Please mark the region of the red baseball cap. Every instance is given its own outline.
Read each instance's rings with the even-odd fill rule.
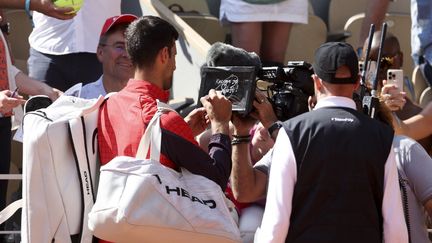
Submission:
[[[138,17],[134,15],[130,14],[122,14],[124,15],[114,16],[107,19],[106,20],[103,26],[100,36],[101,36],[107,33],[113,26],[124,23],[130,23],[137,19],[138,19]]]

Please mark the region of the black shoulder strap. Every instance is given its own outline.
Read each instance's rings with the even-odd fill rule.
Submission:
[[[406,185],[405,181],[400,174],[401,173],[398,173],[399,185],[400,187],[403,207],[405,220],[406,222],[408,234],[409,243],[411,243],[411,228],[409,212],[408,197]]]

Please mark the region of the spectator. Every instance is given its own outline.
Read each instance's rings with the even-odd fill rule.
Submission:
[[[390,33],[387,33],[385,39],[380,62],[378,90],[381,90],[381,96],[384,100],[385,104],[392,110],[394,111],[398,118],[405,120],[421,112],[422,108],[412,102],[409,98],[405,97],[405,92],[399,92],[395,85],[383,85],[386,79],[387,69],[401,69],[403,62],[403,54],[400,48],[398,39]],[[381,31],[374,32],[370,55],[370,61],[377,61],[379,47],[382,33]],[[427,152],[432,151],[432,136],[431,136],[418,141],[424,147]],[[404,80],[407,88],[411,83],[406,76]],[[390,93],[399,93],[396,97],[391,95]],[[365,49],[367,46],[368,40],[366,40],[364,44]],[[403,89],[403,86],[398,88]],[[398,98],[403,97],[405,98]]]
[[[356,111],[356,106],[351,96],[359,84],[357,56],[352,47],[344,43],[325,43],[316,51],[313,77],[315,85],[315,92],[318,101],[315,110],[298,116],[283,123],[283,129],[280,128],[271,159],[279,163],[273,163],[271,168],[266,207],[261,227],[255,236],[258,242],[279,242],[299,240],[307,241],[354,242],[407,242],[406,226],[404,222],[395,161],[392,146],[393,133],[390,128]],[[332,147],[322,147],[327,143],[332,143]],[[364,151],[368,151],[369,156],[365,160]]]
[[[115,16],[120,14],[120,0],[85,0],[81,9],[73,19],[65,20],[58,20],[37,12],[33,13],[34,28],[29,38],[30,47],[30,55],[28,62],[29,76],[38,80],[43,80],[49,85],[63,91],[80,82],[86,84],[98,79],[102,73],[102,68],[101,64],[97,58],[96,51],[98,40],[98,35],[104,22],[108,17]]]
[[[74,9],[69,7],[68,8],[56,7],[51,0],[31,0],[31,3],[29,0],[29,10],[33,10],[54,18],[66,20],[75,17],[75,14],[67,14]],[[26,5],[25,0],[0,0],[0,8],[23,9],[24,10]]]
[[[411,13],[411,48],[412,52],[411,55],[416,66],[419,65],[423,75],[430,85],[432,85],[432,65],[431,67],[432,59],[432,27],[431,23],[432,19],[432,2],[428,0],[411,0],[411,5],[410,9]],[[362,24],[362,26],[358,44],[359,48],[367,37],[369,28],[372,23],[376,25],[377,30],[381,29],[381,25],[384,20],[389,4],[391,0],[369,0],[367,6],[365,20]],[[361,52],[360,50],[359,50],[359,57]]]
[[[7,42],[2,31],[0,31],[0,155],[0,174],[9,174],[11,158],[11,146],[12,128],[20,125],[23,113],[21,105],[26,101],[18,93],[18,89],[20,93],[23,93],[29,95],[36,95],[41,94],[49,96],[53,100],[57,99],[61,92],[58,90],[50,87],[44,83],[32,79],[13,66]],[[0,209],[5,208],[8,182],[7,180],[0,180]],[[9,235],[5,235],[5,237],[9,237]]]
[[[110,97],[101,108],[98,124],[98,138],[101,164],[106,164],[117,155],[136,156],[138,145],[148,123],[156,111],[156,100],[167,102],[172,84],[173,73],[176,67],[175,58],[177,52],[175,42],[178,37],[178,33],[174,27],[164,20],[154,16],[144,16],[131,23],[126,31],[126,47],[135,70],[133,79],[129,80],[125,88]],[[172,168],[184,167],[193,173],[203,175],[214,181],[225,191],[231,168],[231,149],[228,124],[231,117],[231,103],[218,92],[211,90],[208,96],[201,98],[204,108],[195,109],[184,120],[176,113],[172,112],[162,115],[161,120],[162,138],[160,163]],[[194,136],[204,131],[207,125],[206,117],[210,121],[213,134],[209,144],[209,154],[203,151],[194,140]]]
[[[373,24],[375,25],[375,29],[376,31],[380,30],[386,14],[389,4],[391,0],[368,0],[367,2],[364,21],[362,23],[358,42],[357,47],[357,52],[359,57],[362,56],[363,44],[368,36],[370,25]]]
[[[429,175],[429,172],[432,167],[432,159],[422,147],[420,144],[408,137],[396,133],[393,140],[393,144],[398,171],[399,183],[402,197],[404,213],[409,235],[409,242],[424,243],[430,242],[426,225],[427,219],[425,212],[430,216],[432,213],[432,179]],[[391,126],[393,122],[393,117],[385,104],[381,101],[378,111],[377,119]]]
[[[289,40],[292,23],[307,23],[308,19],[308,1],[302,0],[270,1],[236,0],[222,0],[220,8],[220,19],[223,24],[228,22],[231,26],[232,40],[232,45],[238,47],[245,49],[246,51],[258,53],[264,65],[269,64],[283,64]],[[261,2],[270,4],[256,4]]]
[[[379,80],[378,85],[380,89],[383,86],[382,81],[386,79],[386,74],[388,69],[401,69],[404,60],[403,52],[401,51],[399,42],[396,36],[389,32],[387,32],[384,40],[382,54],[380,62],[380,72],[378,75]],[[374,31],[369,57],[369,61],[377,62],[378,55],[381,39],[382,31]],[[368,38],[363,42],[363,46],[366,50],[368,43]],[[361,57],[362,61],[366,59],[365,52]],[[370,83],[374,80],[368,80]],[[368,70],[371,71],[376,71],[374,70]]]
[[[431,87],[432,85],[432,19],[432,2],[429,0],[411,0],[411,41],[412,57],[415,65],[419,65],[423,75],[428,82]]]
[[[96,98],[100,95],[105,96],[107,93],[120,91],[124,87],[126,86],[128,80],[133,77],[133,69],[132,64],[126,53],[125,40],[124,34],[126,29],[131,22],[137,19],[137,17],[129,14],[111,17],[106,20],[101,32],[96,54],[103,67],[103,75],[96,81],[83,86],[80,95],[83,98]]]
[[[428,235],[427,227],[425,224],[427,221],[425,211],[429,217],[432,217],[432,178],[429,173],[432,169],[432,159],[424,149],[415,141],[409,137],[399,135],[392,141],[396,152],[396,159],[401,186],[402,199],[404,200],[404,211],[406,216],[408,229],[409,229],[410,242],[422,242],[426,243],[430,242]]]

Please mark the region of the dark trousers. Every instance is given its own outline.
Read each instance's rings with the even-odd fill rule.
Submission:
[[[11,159],[11,117],[2,117],[0,120],[0,174],[9,174]],[[0,211],[4,209],[6,205],[6,201],[8,181],[6,180],[0,180]]]
[[[29,76],[37,80],[45,81],[49,85],[62,91],[65,91],[77,83],[83,83],[83,85],[98,80],[102,74],[102,65],[97,58],[96,53],[76,53],[60,55],[51,55],[42,53],[30,48],[30,56],[28,60],[28,64]]]

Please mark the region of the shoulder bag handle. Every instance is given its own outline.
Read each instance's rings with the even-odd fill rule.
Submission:
[[[144,160],[150,147],[150,158],[154,161],[159,161],[160,157],[161,145],[161,137],[160,118],[162,114],[171,111],[176,112],[170,106],[156,99],[157,105],[157,111],[149,123],[147,127],[145,132],[142,137],[137,151],[136,158]]]

